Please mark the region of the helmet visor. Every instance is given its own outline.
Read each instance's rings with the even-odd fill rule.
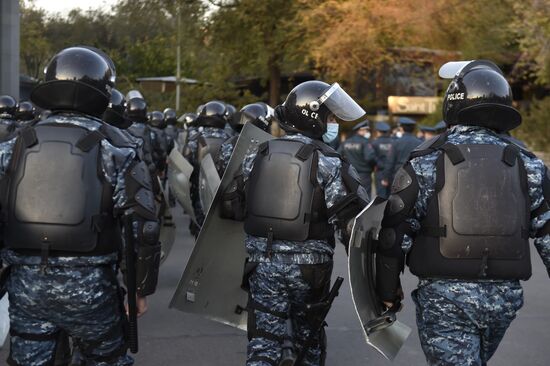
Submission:
[[[347,122],[355,121],[363,118],[366,114],[366,112],[340,87],[338,83],[334,83],[318,100],[318,105],[324,104],[337,119]]]

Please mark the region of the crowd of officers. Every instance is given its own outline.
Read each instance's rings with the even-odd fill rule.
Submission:
[[[3,288],[9,293],[11,329],[10,365],[133,365],[127,349],[137,352],[136,318],[147,310],[146,298],[156,290],[161,253],[160,224],[165,211],[176,204],[174,198],[166,199],[168,156],[174,148],[194,167],[190,193],[195,219],[191,221],[190,232],[197,237],[208,210],[198,188],[202,160],[210,154],[218,175],[222,178],[243,127],[247,122],[269,133],[275,120],[286,134],[248,151],[234,179],[242,205],[233,205],[227,217],[244,222],[249,267],[244,268],[249,289],[247,366],[280,365],[289,317],[294,321],[298,355],[287,364],[323,365],[326,354],[325,331],[308,326],[309,313],[299,305],[321,303],[328,293],[333,264],[335,237],[348,238],[354,218],[371,201],[373,181],[377,196],[394,199],[416,188],[412,195],[401,198],[407,206],[391,204],[383,228],[396,233],[392,242],[380,249],[382,280],[380,298],[389,309],[400,303],[402,294],[399,282],[405,249],[412,247],[410,237],[435,236],[418,229],[426,223],[418,216],[416,226],[401,230],[410,224],[415,200],[425,204],[431,191],[417,182],[417,176],[426,175],[434,184],[436,154],[440,146],[457,154],[451,143],[498,144],[506,147],[503,162],[513,167],[521,151],[497,134],[518,126],[521,119],[511,106],[511,92],[499,69],[493,64],[472,68],[506,92],[496,103],[475,102],[475,112],[499,110],[510,119],[509,125],[487,124],[492,114],[466,115],[473,120],[450,119],[452,126],[421,127],[419,131],[428,141],[418,150],[423,139],[415,135],[416,121],[400,116],[393,131],[388,123],[366,121],[364,110],[336,83],[330,85],[320,81],[308,81],[293,88],[284,103],[273,109],[261,101],[240,108],[215,99],[178,118],[175,110],[149,111],[146,99],[136,89],[124,94],[115,89],[116,69],[110,57],[91,47],[70,47],[56,54],[45,69],[45,80],[32,91],[31,102],[0,95],[0,173],[1,183]],[[547,265],[550,258],[548,180],[545,165],[521,149],[529,173],[528,182],[537,196],[522,216],[535,218],[531,233],[520,232],[527,247],[527,233],[538,238],[535,243]],[[422,345],[430,365],[451,364],[439,361],[458,357],[456,364],[466,364],[466,357],[480,357],[478,350],[467,353],[462,349],[479,341],[463,338],[463,347],[434,343],[441,338],[432,325],[420,329]],[[487,279],[485,268],[467,277],[475,288],[480,282],[489,289],[474,289],[471,296],[480,299],[502,280],[499,274]],[[354,121],[353,133],[335,151],[339,123]],[[426,299],[416,298],[418,305],[455,314],[426,294]],[[445,279],[425,286],[446,297],[450,284]],[[486,364],[501,338],[496,337],[493,348],[474,365]],[[457,110],[470,110],[456,104],[443,111],[450,117]],[[507,275],[506,279],[528,278],[530,263],[520,275]],[[483,263],[490,269],[495,259],[483,252]],[[124,311],[124,292],[118,282],[125,282],[128,305]],[[517,304],[521,299],[518,281],[506,285],[518,288]],[[466,282],[457,274],[457,289]],[[455,247],[465,244],[458,234]],[[503,225],[494,224],[497,235]],[[483,95],[493,98],[493,89]]]

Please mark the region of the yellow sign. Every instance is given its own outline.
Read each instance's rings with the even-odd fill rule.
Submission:
[[[441,99],[440,97],[429,97],[407,96],[388,96],[388,109],[391,114],[421,114],[426,115],[435,112],[438,104]]]

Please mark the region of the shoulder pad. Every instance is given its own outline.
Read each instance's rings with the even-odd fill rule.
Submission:
[[[422,143],[417,147],[410,153],[409,160],[417,157],[429,154],[435,151],[447,141],[447,132],[440,135],[432,138]]]
[[[394,194],[402,191],[411,185],[413,181],[413,179],[407,171],[402,167],[400,167],[395,176],[391,187],[391,193]]]
[[[150,190],[152,189],[151,177],[148,168],[144,162],[140,161],[140,162],[133,164],[129,170],[127,174],[128,178],[128,184],[134,183],[135,184]]]

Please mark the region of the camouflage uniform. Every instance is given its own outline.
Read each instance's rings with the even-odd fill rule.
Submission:
[[[218,138],[226,140],[230,137],[224,129],[209,127],[199,127],[197,133],[188,136],[188,141],[185,149],[184,150],[184,157],[193,165],[194,169],[191,179],[191,193],[190,191],[195,216],[199,225],[202,226],[205,216],[200,200],[198,182],[199,178],[200,166],[199,167],[200,162],[197,161],[199,137],[210,138]]]
[[[416,307],[418,329],[422,348],[430,365],[485,365],[496,350],[508,327],[523,304],[523,291],[518,279],[514,281],[495,280],[473,281],[446,279],[425,279],[420,279],[418,287],[412,294]],[[426,215],[429,200],[434,194],[436,178],[436,160],[441,152],[436,152],[415,158],[410,160],[419,184],[419,190],[414,209],[414,218],[408,220],[413,231],[419,232],[421,222]],[[460,125],[452,127],[447,141],[453,144],[491,144],[505,146],[509,144],[491,130],[481,127]],[[538,159],[521,154],[527,172],[529,193],[532,212],[543,203],[542,182],[545,171],[544,164]],[[535,245],[547,268],[550,269],[550,234],[535,239]],[[550,220],[550,211],[532,220],[531,237]],[[402,244],[403,252],[408,253],[413,243],[411,237],[405,234]]]
[[[221,145],[219,154],[217,162],[217,169],[220,176],[222,176],[226,169],[236,144],[239,136],[233,136],[227,140]]]
[[[11,137],[10,135],[16,130],[17,126],[16,121],[12,119],[12,118],[5,115],[1,116],[0,117],[0,141]]]
[[[62,329],[70,335],[87,360],[87,365],[133,365],[133,359],[126,355],[126,347],[123,332],[125,320],[121,290],[116,276],[118,257],[117,253],[95,256],[63,257],[49,256],[46,268],[41,267],[41,257],[24,255],[5,248],[2,252],[2,259],[5,264],[11,265],[11,272],[7,285],[10,303],[11,339],[11,351],[9,363],[13,365],[48,365],[54,356],[56,347],[56,337]],[[102,168],[106,179],[113,187],[113,199],[115,211],[121,212],[127,203],[124,176],[131,163],[136,160],[136,151],[132,148],[115,147],[104,139],[101,143]],[[103,123],[91,117],[56,114],[37,124],[50,123],[60,123],[81,126],[91,131],[99,129]],[[11,158],[16,138],[0,143],[0,174],[4,175]]]
[[[270,256],[267,252],[267,238],[247,235],[245,241],[250,263],[257,263],[249,279],[250,291],[249,316],[249,330],[255,328],[256,332],[250,335],[247,356],[247,366],[256,366],[277,365],[281,356],[283,338],[286,333],[286,319],[289,313],[293,321],[294,337],[298,355],[301,351],[304,343],[311,331],[302,307],[305,304],[319,302],[328,293],[332,268],[332,257],[334,253],[334,244],[324,240],[308,240],[301,242],[273,239]],[[342,161],[337,157],[328,157],[319,152],[317,180],[324,191],[327,208],[331,207],[345,197],[348,193],[341,177]],[[302,365],[323,365],[326,345],[323,332],[313,336],[304,353]],[[243,163],[243,177],[246,182],[251,172],[257,152],[257,147],[246,154]],[[311,139],[300,134],[283,136],[283,139],[298,140],[305,143],[311,143]],[[358,192],[364,200],[368,202],[368,196],[364,188],[360,186]],[[334,216],[329,219],[329,224],[336,225],[338,219]],[[350,167],[356,176],[355,169]]]

